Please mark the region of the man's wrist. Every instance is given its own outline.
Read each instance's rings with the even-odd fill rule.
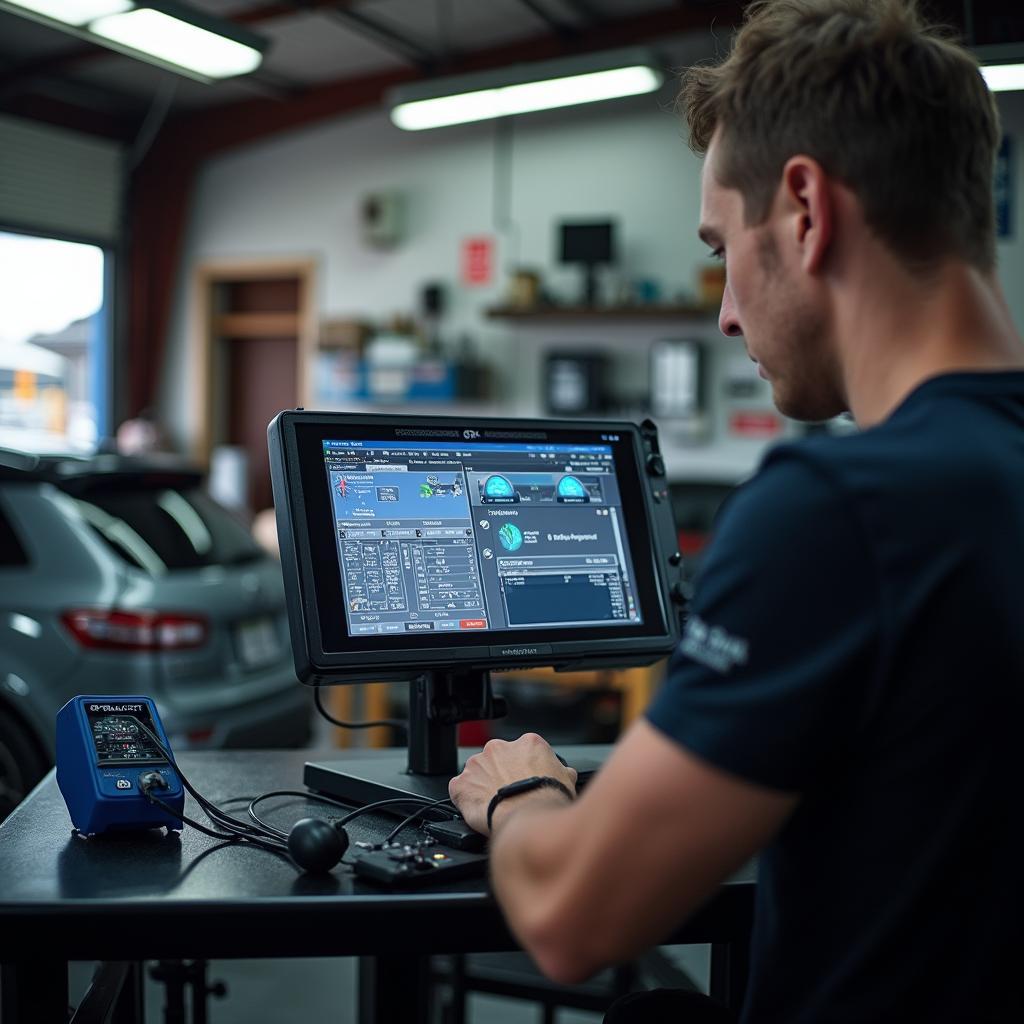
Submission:
[[[495,809],[492,815],[491,830],[492,836],[498,828],[516,809],[531,806],[541,807],[546,803],[553,807],[563,806],[572,801],[559,791],[551,789],[537,789],[511,797],[501,802]]]
[[[574,800],[575,796],[569,786],[550,777],[525,780],[500,788],[490,802],[487,813],[487,823],[489,832],[493,835],[499,825],[509,814],[514,807],[522,807],[530,804],[539,805],[543,802],[547,802],[554,806],[563,805]],[[526,788],[517,789],[525,783],[534,783]]]

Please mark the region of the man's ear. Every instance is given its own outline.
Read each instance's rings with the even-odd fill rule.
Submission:
[[[835,209],[827,175],[819,163],[810,157],[800,155],[789,158],[783,169],[781,187],[782,197],[788,214],[787,223],[792,231],[791,242],[795,243],[800,253],[801,265],[806,272],[812,274],[820,273],[833,236],[835,221]]]

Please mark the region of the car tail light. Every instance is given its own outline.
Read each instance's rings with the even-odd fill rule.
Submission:
[[[73,609],[62,614],[62,621],[81,645],[93,649],[132,651],[166,651],[196,648],[205,642],[207,634],[207,623],[204,618],[197,616],[148,612],[135,612],[95,609]]]

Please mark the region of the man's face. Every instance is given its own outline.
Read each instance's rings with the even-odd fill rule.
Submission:
[[[826,328],[827,322],[818,285],[801,267],[799,250],[786,229],[792,227],[792,217],[776,203],[764,223],[751,226],[745,222],[743,197],[738,190],[721,186],[716,173],[719,142],[717,134],[708,150],[703,169],[700,236],[727,265],[727,279],[719,320],[720,330],[728,336],[743,336],[749,356],[758,364],[760,375],[771,383],[774,403],[782,413],[795,419],[817,421],[830,418],[847,408],[840,391],[840,381]]]

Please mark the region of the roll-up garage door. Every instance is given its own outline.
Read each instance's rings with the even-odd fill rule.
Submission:
[[[0,116],[0,230],[6,227],[113,244],[118,236],[120,195],[122,176],[122,146],[116,143],[14,117]]]

